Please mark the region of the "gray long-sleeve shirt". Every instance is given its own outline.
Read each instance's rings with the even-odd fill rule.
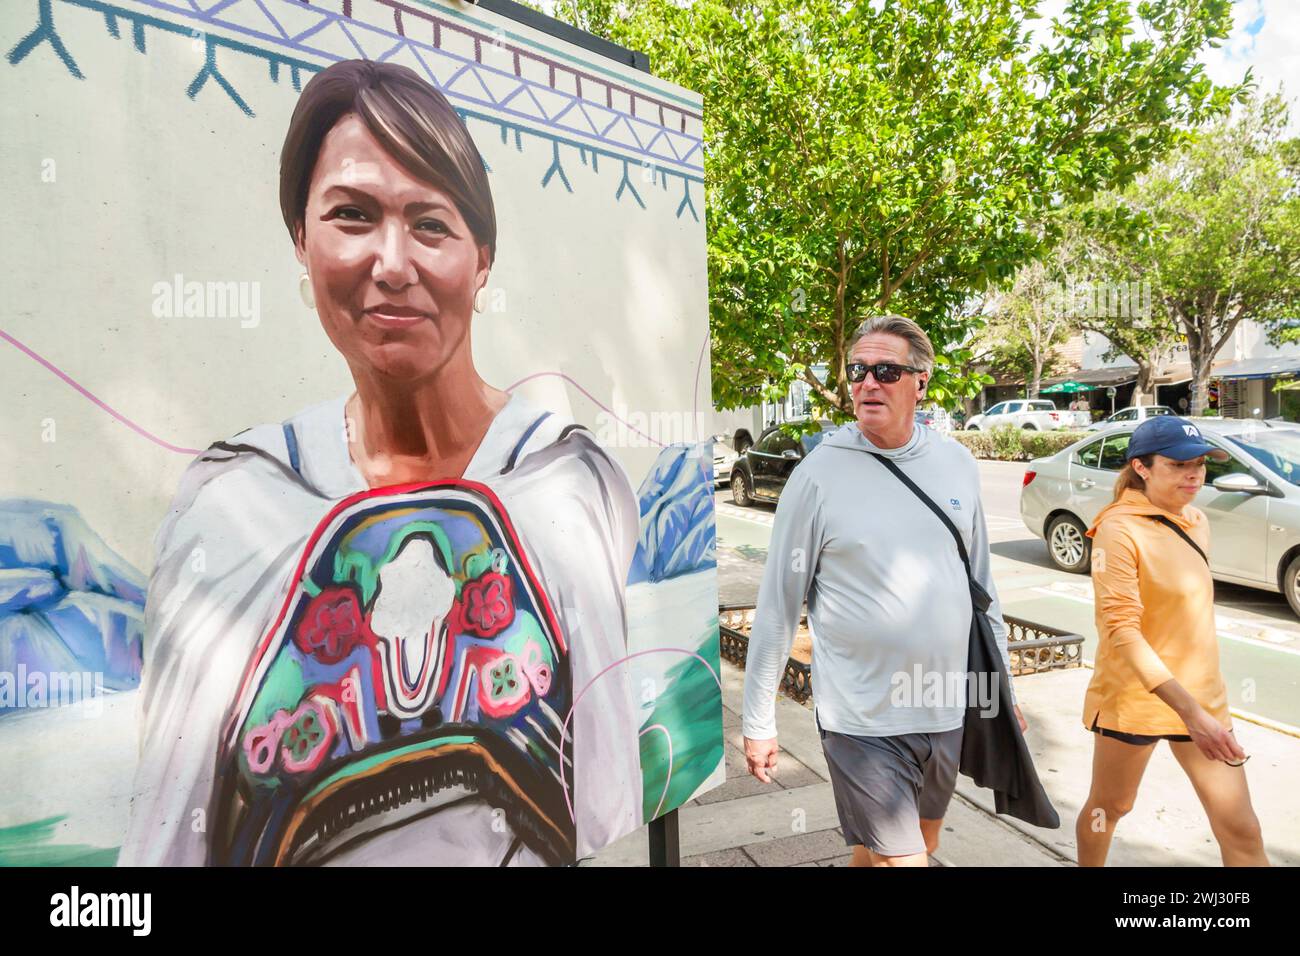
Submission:
[[[978,467],[969,452],[957,442],[916,424],[906,444],[896,449],[875,448],[853,422],[831,432],[795,470],[781,493],[749,645],[745,679],[743,734],[756,740],[776,737],[774,696],[791,649],[805,598],[812,640],[813,685],[818,720],[825,730],[865,737],[948,731],[962,725],[968,693],[980,700],[995,688],[969,687],[965,678],[972,607],[966,572],[949,530],[916,496],[868,452],[886,455],[944,510],[963,536],[974,576],[993,599],[988,613],[1006,662],[1006,630],[991,573],[987,534],[980,500]]]

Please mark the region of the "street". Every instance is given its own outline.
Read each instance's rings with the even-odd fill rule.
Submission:
[[[1091,578],[1062,572],[1052,565],[1044,543],[1025,528],[1019,514],[1019,495],[1025,463],[980,461],[981,494],[990,536],[995,580],[1004,613],[1085,636],[1084,656],[1090,663],[1097,641]],[[1300,735],[1300,623],[1281,594],[1216,582],[1216,619],[1219,629],[1221,664],[1231,705],[1238,716],[1264,718]],[[765,560],[775,507],[764,502],[744,509],[735,506],[725,485],[716,495],[719,547],[733,549],[748,560],[759,564]]]

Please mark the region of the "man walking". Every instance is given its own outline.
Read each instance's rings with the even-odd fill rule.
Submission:
[[[829,434],[792,474],[780,497],[748,652],[744,697],[743,732],[748,770],[769,783],[778,749],[774,701],[806,598],[809,607],[816,715],[842,828],[856,865],[925,866],[938,843],[942,820],[956,783],[968,695],[984,706],[990,690],[966,679],[973,606],[967,573],[950,530],[877,456],[888,458],[941,508],[962,535],[974,577],[993,600],[987,611],[1006,668],[1006,631],[993,582],[976,463],[961,444],[915,423],[914,413],[933,368],[934,350],[923,329],[902,316],[886,315],[864,320],[851,339],[846,370],[857,420]],[[1014,707],[1022,731],[1026,724]]]

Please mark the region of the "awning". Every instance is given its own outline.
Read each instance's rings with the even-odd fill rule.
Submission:
[[[1057,382],[1046,387],[1040,388],[1039,394],[1074,393],[1093,390],[1094,386],[1085,385],[1073,380],[1068,380]]]
[[[990,375],[994,378],[994,382],[987,387],[993,388],[1012,387],[1023,388],[1025,384],[1025,376],[1021,373],[1017,372],[999,371],[989,371],[985,368],[985,373]]]
[[[1073,374],[1073,380],[1079,383],[1093,388],[1123,385],[1136,380],[1138,368],[1134,365],[1081,370]]]
[[[1191,381],[1193,377],[1191,363],[1177,363],[1167,368],[1155,377],[1153,384],[1157,386],[1166,386],[1180,384]]]
[[[1212,370],[1210,378],[1229,379],[1263,379],[1275,377],[1288,377],[1300,372],[1300,355],[1293,356],[1247,359],[1228,362]]]

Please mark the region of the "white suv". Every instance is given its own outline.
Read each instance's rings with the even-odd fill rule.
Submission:
[[[1131,423],[1138,423],[1150,417],[1174,414],[1173,410],[1167,406],[1157,405],[1143,405],[1127,407],[1089,426],[1087,430],[1096,431],[1109,427],[1114,424]]]
[[[1059,411],[1050,400],[1013,400],[998,403],[983,414],[972,416],[966,426],[966,430],[979,431],[988,431],[1000,426],[1009,425],[1028,430],[1052,430],[1070,426],[1074,413]]]

